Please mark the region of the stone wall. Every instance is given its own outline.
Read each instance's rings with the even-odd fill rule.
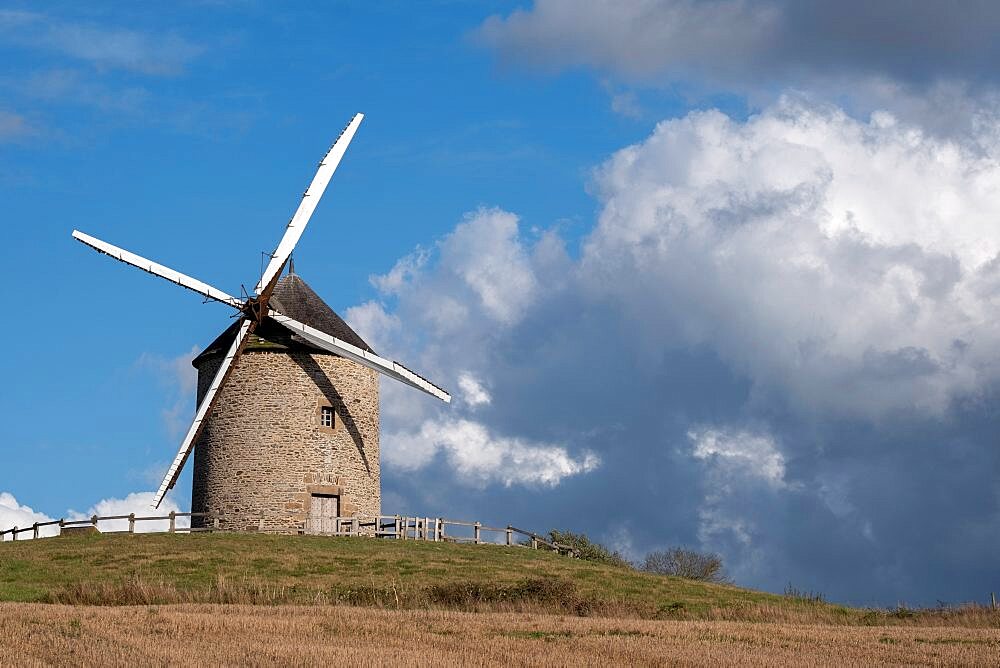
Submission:
[[[340,494],[341,515],[377,515],[380,511],[378,374],[345,358],[323,353],[272,351],[245,351],[224,387],[194,449],[192,512],[218,512],[225,516],[221,527],[232,530],[298,531],[308,516],[311,493]],[[219,355],[199,362],[198,402],[203,397],[222,359]],[[323,427],[320,422],[320,407],[327,404],[335,409],[335,427]]]

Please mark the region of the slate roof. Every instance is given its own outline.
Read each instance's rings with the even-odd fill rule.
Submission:
[[[365,350],[375,352],[332,308],[327,305],[298,274],[289,273],[279,280],[269,302],[272,308],[289,317]],[[282,326],[269,319],[265,319],[250,338],[245,350],[274,350],[301,349],[320,350],[292,333]],[[239,328],[240,321],[236,320],[192,361],[196,367],[205,358],[224,354],[232,342]]]

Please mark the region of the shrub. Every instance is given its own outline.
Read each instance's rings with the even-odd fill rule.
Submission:
[[[621,567],[632,568],[632,564],[617,551],[613,551],[602,545],[592,541],[584,534],[577,534],[567,531],[552,530],[549,534],[551,541],[562,545],[571,547],[575,549],[580,559]]]
[[[789,583],[784,590],[784,596],[797,601],[809,603],[825,603],[825,596],[819,592],[800,590]]]
[[[651,573],[681,577],[700,581],[720,583],[731,583],[725,573],[721,557],[714,553],[702,553],[692,550],[681,548],[673,548],[663,551],[655,551],[647,555],[641,569]]]

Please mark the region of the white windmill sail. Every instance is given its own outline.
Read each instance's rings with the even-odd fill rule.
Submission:
[[[361,365],[370,368],[431,395],[447,403],[451,402],[451,395],[426,379],[411,371],[399,363],[389,360],[339,339],[275,311],[271,309],[269,316],[289,330],[321,348],[352,360]]]
[[[202,401],[173,461],[167,471],[152,503],[153,508],[158,508],[168,490],[173,487],[204,425],[204,420],[209,413],[221,388],[225,382],[255,326],[253,321],[244,319],[239,330]]]
[[[305,192],[298,208],[288,224],[285,233],[275,250],[255,289],[256,295],[264,295],[267,287],[275,281],[303,233],[316,207],[364,117],[362,113],[357,113],[345,128],[324,157],[311,184]]]
[[[210,285],[167,267],[76,230],[71,235],[78,240],[100,252],[120,261],[161,277],[206,297],[229,305],[238,309],[243,308],[243,302]]]

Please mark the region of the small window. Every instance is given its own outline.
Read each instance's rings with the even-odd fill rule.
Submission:
[[[322,427],[334,428],[334,411],[332,407],[324,406],[321,409],[320,419]]]

